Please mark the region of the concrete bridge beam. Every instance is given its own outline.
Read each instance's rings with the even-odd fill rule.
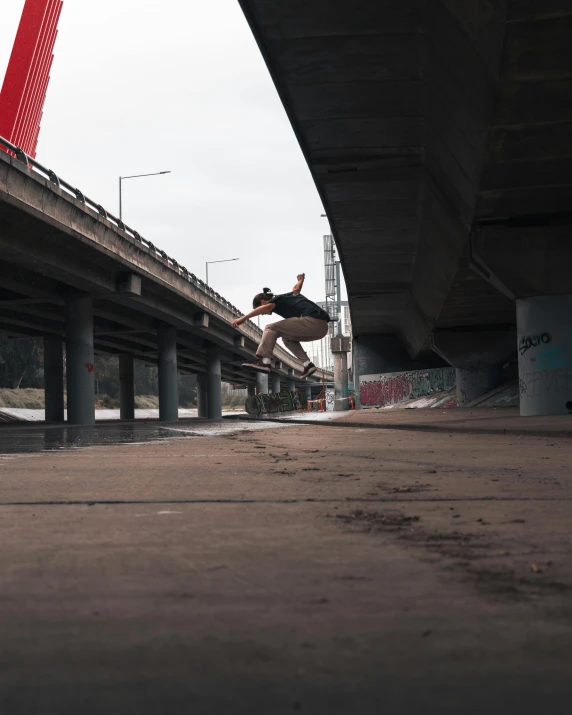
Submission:
[[[548,295],[517,299],[516,303],[517,311],[517,333],[520,397],[520,412],[522,416],[565,414],[572,412],[572,330],[570,318],[572,314],[572,293],[563,295]]]
[[[67,389],[67,412],[69,424],[84,425],[91,425],[95,423],[94,364],[93,329],[93,300],[88,294],[74,292],[67,296],[65,308]]]
[[[60,338],[51,336],[44,336],[44,371],[45,393],[45,421],[51,423],[64,422],[64,395],[63,342]]]
[[[159,420],[169,422],[178,420],[178,388],[177,363],[176,328],[163,323],[158,330],[158,345],[159,349],[158,362],[159,397]]]
[[[133,355],[128,353],[121,353],[119,356],[119,381],[120,403],[120,419],[127,420],[133,420],[135,417],[135,400],[134,377],[134,362]]]
[[[222,400],[221,377],[221,352],[219,346],[211,344],[207,347],[206,357],[207,355],[207,371],[206,375],[207,397],[207,415],[209,419],[219,420],[222,419]]]

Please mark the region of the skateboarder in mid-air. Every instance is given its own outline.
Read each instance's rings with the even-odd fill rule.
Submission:
[[[236,328],[247,320],[259,315],[275,313],[285,319],[270,324],[265,327],[262,338],[256,353],[258,360],[244,363],[244,367],[267,373],[271,373],[273,352],[277,338],[282,337],[285,346],[303,363],[302,377],[307,377],[317,370],[302,347],[300,342],[309,342],[321,339],[327,334],[330,318],[327,312],[300,294],[306,274],[299,274],[292,292],[278,295],[274,295],[269,288],[264,288],[262,293],[257,294],[253,300],[253,311],[233,321],[232,326]]]

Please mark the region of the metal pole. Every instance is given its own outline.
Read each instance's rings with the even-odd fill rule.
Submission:
[[[121,175],[119,178],[119,219],[122,220],[122,180],[125,179],[138,178],[145,177],[162,175],[167,174],[172,172],[169,170],[165,171],[137,175],[133,175],[122,177]]]
[[[335,265],[336,265],[336,277],[337,299],[338,323],[338,337],[342,335],[342,327],[341,304],[341,294],[340,267],[340,263],[338,260]]]

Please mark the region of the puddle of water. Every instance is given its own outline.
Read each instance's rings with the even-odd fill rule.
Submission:
[[[10,459],[9,455],[78,449],[97,446],[122,445],[137,445],[200,437],[218,436],[235,432],[274,428],[288,425],[250,421],[233,420],[227,423],[223,422],[213,423],[205,421],[186,425],[163,425],[156,423],[99,424],[87,427],[67,426],[38,426],[22,425],[0,428],[0,459]]]

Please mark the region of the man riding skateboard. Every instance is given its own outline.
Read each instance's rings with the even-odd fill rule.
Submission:
[[[236,328],[247,320],[259,315],[275,313],[285,319],[266,326],[256,354],[259,360],[243,363],[243,367],[250,368],[260,372],[270,373],[272,368],[272,358],[276,340],[281,337],[285,345],[303,364],[302,378],[308,377],[317,370],[302,347],[300,342],[309,342],[322,339],[327,333],[330,317],[327,312],[301,294],[305,274],[299,274],[292,292],[275,296],[269,288],[264,288],[262,293],[257,294],[253,300],[253,311],[233,321],[232,326]]]

